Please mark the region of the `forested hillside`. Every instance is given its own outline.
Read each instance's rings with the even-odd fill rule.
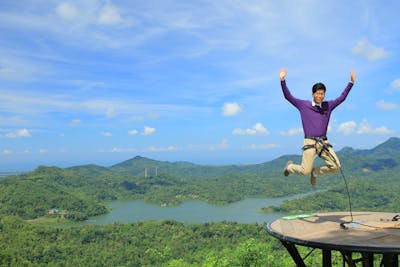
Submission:
[[[27,174],[5,177],[0,180],[0,214],[20,216],[25,219],[33,219],[45,215],[47,211],[53,208],[64,210],[68,218],[75,220],[84,220],[91,216],[107,212],[106,201],[120,199],[144,199],[148,202],[166,205],[177,205],[187,199],[197,199],[216,204],[224,204],[250,197],[278,197],[307,192],[311,189],[307,177],[294,176],[282,177],[282,168],[288,158],[294,158],[294,156],[283,156],[275,160],[261,164],[247,165],[212,166],[200,165],[184,162],[164,162],[138,157],[110,167],[105,167],[93,165],[77,166],[69,168],[48,167],[42,166]],[[356,150],[348,147],[338,152],[354,198],[354,203],[376,203],[371,194],[363,195],[359,188],[374,188],[374,191],[387,190],[386,196],[397,187],[397,181],[400,165],[400,138],[390,138],[389,140],[370,150]],[[318,177],[318,187],[327,190],[329,194],[343,195],[344,188],[342,178],[339,174]],[[397,196],[393,196],[391,200],[376,206],[381,209],[390,208]],[[322,209],[333,209],[338,207],[321,206]],[[357,195],[366,200],[356,200]],[[291,209],[282,207],[286,212]],[[147,169],[147,177],[143,171]],[[153,173],[149,170],[158,170]]]
[[[182,162],[170,163],[139,157],[108,167],[89,165],[64,168],[41,166],[29,173],[0,178],[0,265],[5,266],[111,266],[289,266],[293,263],[283,247],[274,239],[266,235],[265,225],[247,225],[228,222],[188,225],[172,221],[96,226],[83,226],[77,223],[92,216],[108,212],[107,201],[121,199],[144,199],[148,202],[169,205],[178,205],[186,199],[197,199],[216,204],[223,204],[251,197],[266,197],[285,196],[310,191],[309,178],[297,176],[284,177],[281,170],[288,158],[300,161],[300,156],[284,156],[266,163],[251,165],[208,166]],[[391,138],[384,143],[370,150],[360,150],[346,148],[338,152],[349,187],[354,212],[362,210],[399,212],[400,204],[399,190],[400,156],[400,138]],[[284,202],[280,207],[266,207],[267,211],[273,209],[290,213],[333,211],[346,211],[349,207],[343,179],[339,173],[318,177],[317,188],[323,191],[303,198]],[[320,255],[314,255],[306,259],[311,266],[320,266]],[[340,255],[333,260],[340,262]],[[50,212],[57,212],[55,217]]]

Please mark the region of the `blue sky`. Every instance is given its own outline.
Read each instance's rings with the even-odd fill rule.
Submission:
[[[336,98],[348,83],[350,70],[356,70],[357,80],[346,101],[335,110],[331,118],[328,135],[336,150],[348,146],[361,149],[371,148],[393,136],[400,136],[400,62],[399,1],[312,1],[207,1],[185,1],[163,0],[135,1],[125,0],[103,1],[99,0],[55,1],[48,0],[24,1],[2,0],[0,7],[0,170],[29,170],[41,165],[71,166],[91,163],[109,166],[138,155],[166,161],[188,161],[201,164],[244,164],[265,162],[285,154],[300,154],[303,135],[298,111],[284,99],[281,91],[278,72],[283,66],[288,69],[287,84],[297,98],[311,99],[311,86],[316,82],[324,82],[327,88],[326,100]]]

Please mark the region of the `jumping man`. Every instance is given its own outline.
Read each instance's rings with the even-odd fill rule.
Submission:
[[[311,175],[310,183],[315,186],[318,175],[337,172],[341,166],[338,158],[328,141],[326,135],[331,112],[340,104],[345,100],[355,81],[356,75],[355,71],[350,71],[350,81],[345,88],[341,95],[336,99],[328,101],[324,101],[326,86],[322,83],[317,83],[312,86],[312,101],[298,99],[292,96],[286,84],[285,78],[288,71],[284,68],[280,72],[281,87],[285,98],[299,110],[301,117],[304,134],[303,151],[302,161],[301,165],[293,164],[293,161],[289,160],[286,165],[284,171],[284,175],[287,176],[291,173],[302,175]],[[313,168],[313,164],[316,156],[317,155],[325,161],[326,165]]]

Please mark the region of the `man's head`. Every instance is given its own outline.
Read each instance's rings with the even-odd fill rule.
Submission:
[[[319,104],[323,102],[325,96],[326,88],[324,84],[319,82],[319,83],[314,84],[312,88],[312,93],[313,99],[315,103]]]

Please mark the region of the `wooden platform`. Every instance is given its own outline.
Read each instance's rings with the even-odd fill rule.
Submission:
[[[279,219],[268,224],[267,231],[273,236],[281,240],[295,261],[299,266],[305,266],[300,257],[294,245],[299,245],[322,249],[325,255],[324,257],[330,257],[330,250],[340,251],[344,256],[356,252],[364,253],[370,259],[366,262],[373,260],[373,254],[383,254],[389,256],[391,264],[386,266],[398,266],[398,254],[400,254],[400,221],[393,221],[399,213],[365,212],[353,212],[353,223],[349,223],[351,219],[349,212],[336,212],[334,213],[318,213],[314,215],[300,216],[294,216]],[[330,260],[326,258],[324,266],[330,266]],[[348,259],[349,266],[356,266],[350,264],[355,261]],[[372,266],[371,263],[362,266]]]

